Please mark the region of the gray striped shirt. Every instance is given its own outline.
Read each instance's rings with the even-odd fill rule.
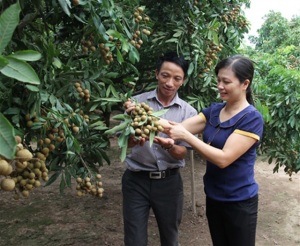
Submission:
[[[164,170],[170,168],[177,168],[184,167],[186,161],[182,160],[178,160],[172,157],[166,150],[162,149],[160,145],[153,143],[150,148],[149,142],[146,142],[143,147],[138,145],[132,148],[130,154],[128,154],[125,160],[125,163],[128,169],[132,171],[153,171]],[[175,96],[169,106],[165,107],[159,102],[157,95],[156,90],[147,92],[141,94],[134,97],[139,103],[146,102],[151,108],[152,106],[154,112],[164,109],[169,109],[166,113],[160,117],[171,121],[180,122],[195,115],[197,115],[197,111],[190,105],[186,102],[179,98],[178,94]],[[177,141],[176,144],[184,146],[189,147],[189,145],[183,141]],[[166,137],[168,136],[160,132],[159,136]]]

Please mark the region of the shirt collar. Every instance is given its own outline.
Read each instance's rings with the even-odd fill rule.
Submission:
[[[148,96],[147,99],[151,100],[156,99],[158,103],[159,102],[162,106],[162,104],[158,98],[157,91],[157,89],[156,89],[152,91],[151,91]],[[182,104],[181,101],[178,95],[178,93],[176,93],[176,94],[169,105],[167,107],[173,106],[175,104],[179,105],[181,108]]]
[[[248,113],[251,111],[253,111],[254,107],[251,105],[250,105],[234,116],[228,120],[221,123],[219,117],[220,112],[222,108],[227,104],[225,103],[217,103],[219,104],[214,104],[212,109],[211,111],[210,120],[209,120],[211,125],[215,127],[226,128],[232,127],[233,126]]]

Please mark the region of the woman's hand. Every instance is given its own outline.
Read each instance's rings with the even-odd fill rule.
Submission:
[[[185,137],[189,134],[190,134],[180,123],[172,122],[174,121],[169,121],[169,126],[164,128],[164,133],[165,133],[174,140],[185,140]]]

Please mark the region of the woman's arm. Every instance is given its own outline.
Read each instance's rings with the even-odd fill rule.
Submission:
[[[185,120],[180,124],[186,129],[186,130],[195,135],[198,134],[202,133],[206,124],[206,120],[203,114],[201,113]],[[172,128],[173,124],[175,124],[175,122],[169,121],[165,119],[160,118],[159,123],[159,124],[163,126],[165,130],[166,131],[171,128]]]
[[[220,168],[224,168],[228,166],[232,163],[247,151],[252,145],[256,143],[257,140],[251,137],[242,135],[236,133],[232,133],[227,140],[222,150],[209,145],[205,143],[186,129],[181,124],[171,123],[173,126],[166,131],[166,132],[172,139],[177,140],[182,140],[186,142],[196,151],[202,155],[202,157],[218,166]]]

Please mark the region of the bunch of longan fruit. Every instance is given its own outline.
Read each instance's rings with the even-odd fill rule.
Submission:
[[[85,102],[90,102],[90,93],[89,89],[86,89],[82,88],[81,82],[80,81],[76,81],[74,84],[74,86],[79,95],[82,99],[84,99]]]
[[[48,181],[48,170],[45,163],[45,160],[40,159],[37,155],[34,156],[22,143],[22,139],[18,136],[16,136],[17,146],[15,157],[13,160],[7,160],[4,158],[0,157],[0,175],[3,175],[4,177],[1,181],[1,189],[5,191],[15,191],[15,199],[19,199],[20,194],[25,197],[28,197],[33,188],[40,187],[41,185],[41,181]]]
[[[152,131],[153,132],[155,136],[156,135],[164,130],[163,125],[162,127],[159,123],[159,118],[155,116],[151,115],[153,114],[153,108],[148,105],[147,103],[143,102],[141,103],[137,103],[135,109],[131,112],[131,116],[132,120],[131,125],[133,128],[135,133],[134,135],[138,137],[149,138],[149,137]]]
[[[81,197],[87,194],[89,194],[93,196],[101,198],[103,196],[104,188],[102,187],[101,174],[97,173],[95,177],[97,179],[93,180],[89,177],[81,178],[82,177],[77,177],[76,180],[77,184],[76,188],[77,192],[77,196]]]

